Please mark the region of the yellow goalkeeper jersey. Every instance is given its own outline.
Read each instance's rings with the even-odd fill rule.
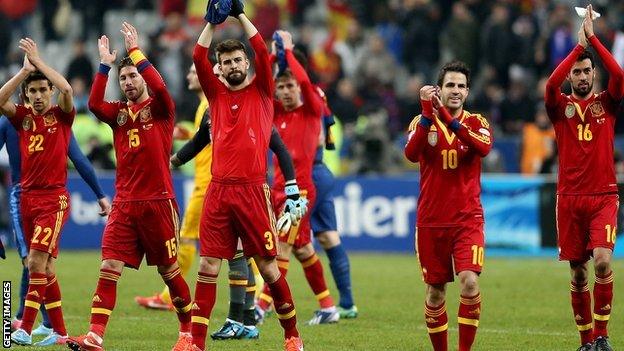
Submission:
[[[199,152],[195,158],[195,186],[205,189],[208,185],[212,178],[211,172],[212,156],[212,142],[203,149],[203,150]],[[194,123],[195,129],[196,131],[200,127],[201,121],[203,117],[206,113],[208,108],[208,102],[206,98],[203,97],[196,111]]]

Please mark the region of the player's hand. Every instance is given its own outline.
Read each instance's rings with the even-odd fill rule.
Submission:
[[[109,215],[111,211],[111,206],[110,202],[107,197],[103,197],[105,198],[98,199],[98,204],[100,207],[100,211],[98,214],[103,217]]]
[[[300,196],[300,192],[295,180],[291,180],[286,182],[285,189],[285,193],[287,197],[284,208],[284,212],[290,214],[292,223],[297,223],[304,216],[307,211],[307,206],[308,200],[304,197]]]
[[[436,94],[435,93],[432,97],[432,104],[435,110],[437,110],[441,108],[443,106],[440,97]]]
[[[19,48],[24,51],[30,62],[36,67],[42,61],[39,55],[37,45],[33,39],[29,38],[24,38],[19,41]]]
[[[591,4],[587,6],[587,10],[583,22],[583,28],[585,33],[586,39],[588,39],[594,35],[593,22],[593,9]]]
[[[133,48],[138,47],[138,43],[139,39],[138,36],[138,32],[135,27],[130,24],[129,23],[124,21],[122,25],[121,33],[122,33],[124,37],[124,41],[127,52],[128,51]]]
[[[584,24],[586,20],[583,20],[583,23],[580,28],[578,34],[578,44],[582,46],[583,48],[587,48],[588,44],[588,39],[587,41],[586,33],[584,28]]]
[[[282,39],[283,45],[285,50],[293,50],[294,48],[294,44],[293,42],[291,33],[287,31],[281,30],[276,31],[276,32]]]
[[[181,160],[177,157],[177,154],[175,154],[170,157],[170,164],[174,167],[179,167],[183,164]]]
[[[110,66],[116,61],[117,50],[110,51],[110,45],[108,37],[106,35],[102,35],[98,40],[98,49],[100,57],[100,62],[106,64]]]
[[[191,138],[191,131],[190,131],[182,125],[177,123],[174,127],[173,134],[173,138],[176,140],[187,140]]]
[[[28,55],[24,55],[23,68],[26,72],[30,73],[36,70],[36,68],[29,60],[27,56]]]
[[[426,101],[431,101],[432,97],[433,97],[437,90],[437,86],[425,85],[420,90],[420,99]]]

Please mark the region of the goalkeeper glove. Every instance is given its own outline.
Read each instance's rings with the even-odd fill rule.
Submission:
[[[285,187],[286,200],[284,210],[284,212],[290,214],[292,223],[297,223],[305,214],[307,210],[307,199],[300,196],[300,192],[295,180],[291,180],[286,182]]]
[[[280,217],[277,222],[277,227],[278,233],[280,236],[284,235],[289,232],[290,228],[292,224],[291,215],[288,213],[283,213]]]
[[[276,32],[275,32],[271,38],[275,41],[276,55],[278,66],[278,75],[285,71],[287,68],[286,53],[284,49],[284,46],[283,41],[280,35]]]
[[[207,6],[206,11],[206,15],[203,17],[206,21],[215,25],[223,23],[227,18],[231,11],[232,7],[232,0],[209,0]]]
[[[229,15],[233,17],[238,18],[239,15],[244,13],[244,5],[242,1],[243,0],[231,0],[232,2],[231,10],[229,14]]]

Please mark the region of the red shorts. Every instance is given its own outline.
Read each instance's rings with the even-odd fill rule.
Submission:
[[[442,284],[454,281],[454,274],[465,271],[481,272],[484,261],[484,240],[483,223],[474,223],[455,227],[416,227],[416,240],[417,256],[422,267],[423,279],[427,284]]]
[[[308,202],[308,208],[306,213],[299,222],[298,225],[292,225],[290,229],[287,233],[279,233],[279,241],[287,243],[294,246],[296,248],[300,248],[310,243],[311,243],[311,228],[310,219],[312,207],[314,205],[316,197],[316,191],[313,185],[305,189],[301,188],[300,190],[301,196],[307,198]],[[272,189],[273,208],[275,213],[283,213],[286,197],[283,188],[281,189]]]
[[[600,195],[557,195],[556,215],[559,255],[560,260],[585,262],[590,258],[593,249],[599,247],[613,250],[615,242],[619,196],[615,194],[602,194]]]
[[[29,250],[35,250],[49,253],[51,257],[57,258],[58,254],[58,246],[61,230],[68,218],[70,209],[69,202],[69,195],[65,189],[45,193],[37,192],[36,194],[23,192],[21,196],[21,210],[24,236]]]
[[[112,259],[121,261],[132,268],[138,269],[145,254],[147,265],[168,266],[176,262],[177,256],[179,225],[178,207],[175,199],[164,199],[160,200],[114,202],[104,232],[102,240],[102,259]]]
[[[200,225],[200,256],[229,259],[233,258],[237,248],[238,237],[242,242],[243,250],[246,257],[251,257],[257,255],[265,257],[275,257],[277,253],[276,246],[276,222],[270,199],[270,190],[266,183],[233,184],[218,182],[214,180],[210,183],[205,196]]]

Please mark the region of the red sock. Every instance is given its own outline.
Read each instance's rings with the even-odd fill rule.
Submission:
[[[29,334],[31,334],[33,325],[35,320],[46,290],[47,278],[45,273],[39,273],[29,272],[29,281],[28,292],[25,298],[24,309],[20,328],[24,330]]]
[[[296,325],[296,313],[294,304],[288,284],[283,275],[282,275],[274,282],[269,284],[273,294],[275,310],[280,323],[285,333],[285,339],[292,337],[298,337],[299,335]]]
[[[448,351],[448,345],[447,336],[448,332],[448,318],[445,303],[442,303],[440,306],[432,307],[425,303],[425,319],[429,335],[434,351]]]
[[[208,274],[199,272],[195,292],[195,301],[192,307],[191,330],[193,338],[193,344],[200,348],[203,351],[205,347],[205,343],[210,316],[216,300],[216,289],[217,275]]]
[[[268,310],[273,302],[273,299],[269,284],[265,283],[263,287],[262,293],[260,294],[257,305],[264,311]],[[289,259],[283,259],[278,257],[277,260],[278,268],[282,276],[286,277],[289,267]]]
[[[116,302],[116,291],[117,283],[122,273],[106,269],[100,269],[99,280],[92,301],[90,328],[89,330],[94,333],[103,338],[110,315],[111,314]]]
[[[582,284],[578,284],[574,282],[571,282],[571,302],[575,320],[581,339],[581,345],[593,342],[592,331],[591,299],[588,284],[586,283]]]
[[[50,321],[54,331],[61,336],[66,336],[67,334],[62,311],[61,302],[61,294],[59,285],[55,274],[47,277],[48,282],[45,293],[44,301],[46,310],[50,319]]]
[[[300,262],[302,266],[308,283],[315,295],[322,309],[335,306],[333,300],[327,287],[323,272],[323,268],[317,255],[315,253]]]
[[[478,327],[481,310],[481,297],[479,293],[472,297],[460,296],[460,304],[458,312],[459,338],[459,351],[469,351],[473,345]]]
[[[603,276],[596,275],[596,279],[593,292],[594,292],[594,326],[593,337],[594,341],[598,336],[608,337],[607,325],[609,320],[612,305],[611,307],[613,296],[613,273],[612,271]]]
[[[161,276],[168,287],[170,292],[172,303],[176,311],[180,323],[180,327],[179,331],[187,333],[190,332],[191,322],[191,311],[192,304],[189,287],[183,278],[180,272],[180,268],[177,268],[172,271],[166,273]]]

